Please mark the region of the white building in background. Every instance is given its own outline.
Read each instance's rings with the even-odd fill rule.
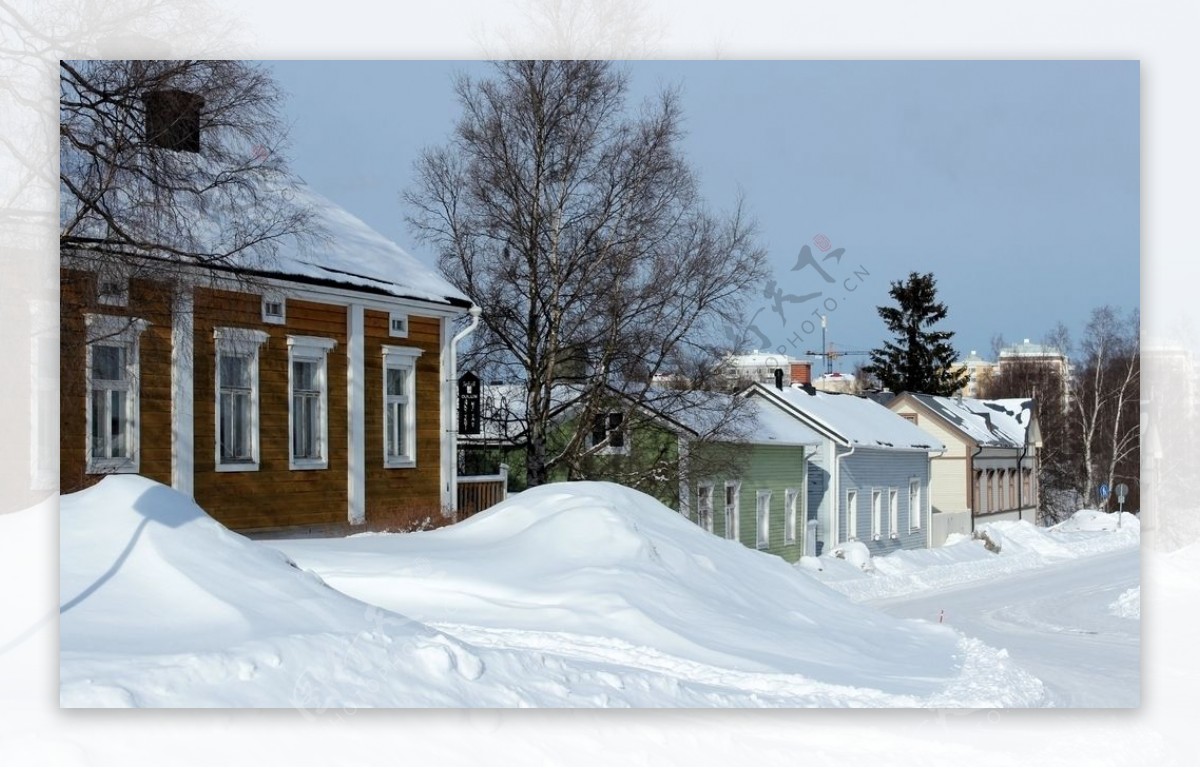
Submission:
[[[965,370],[968,375],[967,382],[958,392],[962,397],[978,398],[986,385],[995,372],[996,362],[986,360],[979,355],[976,350],[971,350],[969,354],[965,359],[954,364],[951,368],[956,371]]]
[[[755,350],[749,354],[731,355],[725,360],[725,371],[728,378],[746,383],[756,382],[771,385],[775,385],[775,370],[781,370],[783,375],[782,385],[786,387],[792,384],[806,384],[812,382],[812,361],[795,359],[785,355]]]

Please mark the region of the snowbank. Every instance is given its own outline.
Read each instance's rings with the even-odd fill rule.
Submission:
[[[1140,520],[1130,512],[1119,512],[1107,513],[1092,509],[1083,509],[1076,512],[1069,518],[1050,529],[1055,531],[1066,532],[1093,531],[1114,531],[1126,528],[1132,528],[1140,531]]]
[[[1115,515],[1108,515],[1101,521],[1082,513],[1053,528],[1041,528],[1024,521],[991,522],[984,527],[991,541],[1000,545],[999,553],[989,551],[984,540],[962,536],[951,539],[943,547],[918,550],[902,550],[885,556],[872,558],[873,573],[850,567],[830,553],[820,556],[822,569],[804,568],[799,571],[842,593],[855,602],[883,599],[937,589],[953,588],[962,584],[1041,567],[1050,563],[1139,546],[1140,530],[1135,517],[1127,513],[1120,530],[1115,527]]]
[[[1041,682],[1014,667],[1004,654],[938,625],[890,617],[848,601],[773,557],[709,535],[645,495],[607,483],[565,484],[534,489],[457,526],[421,533],[275,542],[311,573],[298,569],[280,550],[227,531],[184,496],[141,477],[115,476],[61,501],[60,704],[69,707],[294,707],[308,713],[346,707],[779,706],[965,707],[1032,706],[1045,701]]]

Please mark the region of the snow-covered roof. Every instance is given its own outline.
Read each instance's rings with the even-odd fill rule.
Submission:
[[[315,243],[305,245],[291,239],[282,245],[266,269],[269,273],[295,277],[305,277],[379,291],[398,297],[457,304],[469,301],[464,294],[426,265],[358,218],[305,184],[297,183],[288,187],[288,193],[294,195],[293,202],[309,209],[318,236]]]
[[[1032,420],[1034,404],[1032,400],[1018,398],[986,400],[906,393],[977,444],[990,447],[1022,448],[1025,444],[1027,431]]]
[[[757,400],[746,402],[743,410],[734,416],[736,423],[729,424],[730,414],[737,396],[715,392],[649,390],[641,400],[640,407],[653,419],[659,420],[670,429],[704,439],[726,435],[742,442],[761,445],[819,445],[822,439],[820,435],[766,402]],[[481,434],[461,436],[464,442],[510,443],[523,436],[527,428],[524,384],[487,384],[481,387]],[[583,392],[579,386],[563,384],[552,388],[552,412],[567,414]],[[609,388],[613,396],[622,396],[616,388]]]
[[[873,400],[855,395],[823,392],[795,385],[780,390],[756,384],[750,391],[774,402],[784,410],[798,417],[820,433],[845,445],[901,450],[941,450],[945,447],[933,436]]]

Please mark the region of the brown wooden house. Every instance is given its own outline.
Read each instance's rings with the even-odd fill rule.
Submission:
[[[85,249],[62,254],[60,488],[64,494],[84,487],[111,473],[139,473],[190,495],[214,518],[236,530],[356,526],[382,521],[399,528],[433,527],[455,518],[453,322],[471,308],[466,297],[404,251],[331,202],[300,185],[288,190],[310,207],[325,236],[311,250],[283,249],[269,266],[187,281],[176,263],[159,278],[148,255],[133,276],[115,273]]]

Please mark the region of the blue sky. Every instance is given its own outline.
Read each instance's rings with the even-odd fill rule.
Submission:
[[[618,63],[631,77],[631,107],[664,87],[680,87],[687,134],[683,144],[711,208],[729,209],[740,190],[768,251],[775,278],[747,304],[758,331],[754,345],[798,354],[821,347],[818,314],[828,315],[828,340],[847,351],[876,348],[888,335],[874,308],[889,301],[888,286],[913,271],[934,273],[950,316],[940,327],[954,331],[957,351],[990,353],[992,335],[1039,340],[1060,320],[1078,338],[1092,308],[1106,303],[1130,310],[1139,302],[1139,65],[1134,61],[640,61]],[[407,228],[399,193],[412,185],[412,165],[421,148],[446,142],[459,113],[450,82],[454,71],[487,77],[487,62],[397,61],[296,61],[269,63],[288,96],[292,166],[306,181],[426,262],[434,258]],[[826,277],[811,266],[793,270],[805,244]],[[846,357],[837,366],[848,372],[861,358]],[[825,258],[842,247],[841,258]]]

